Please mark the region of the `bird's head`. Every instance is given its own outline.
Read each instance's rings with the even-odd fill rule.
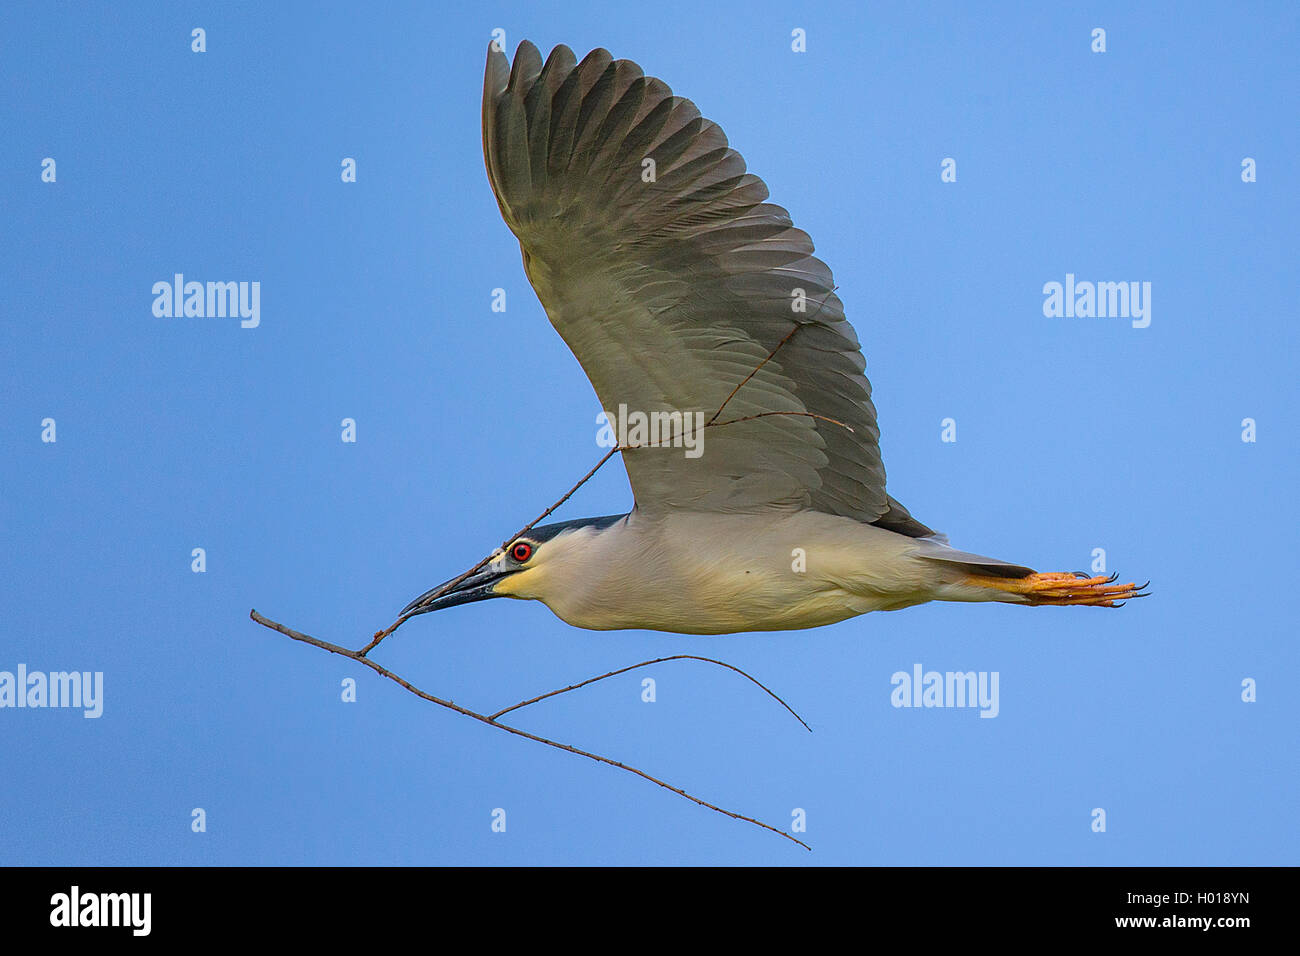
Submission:
[[[505,548],[496,550],[485,565],[449,589],[452,579],[422,594],[403,609],[401,617],[406,617],[492,598],[504,597],[545,600],[550,587],[562,585],[564,570],[570,566],[575,553],[585,549],[589,537],[623,519],[624,515],[561,522],[534,528],[512,540]]]

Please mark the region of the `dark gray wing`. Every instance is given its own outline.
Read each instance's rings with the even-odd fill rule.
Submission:
[[[503,53],[489,48],[483,99],[484,152],[488,175],[505,221],[520,241],[525,270],[551,320],[582,365],[606,411],[703,412],[707,422],[726,401],[719,425],[705,430],[702,456],[690,459],[678,448],[639,449],[622,454],[639,509],[732,512],[809,508],[919,535],[929,532],[886,494],[875,413],[856,334],[844,317],[829,268],[814,256],[811,238],[792,224],[786,209],[767,203],[768,189],[729,145],[721,129],[637,65],[598,48],[578,63],[568,47],[556,46],[544,64],[536,47],[524,41],[510,64]]]

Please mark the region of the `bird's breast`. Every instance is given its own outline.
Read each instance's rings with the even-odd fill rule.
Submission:
[[[905,596],[916,589],[910,575],[896,570],[906,564],[902,536],[845,519],[822,515],[692,515],[680,513],[653,521],[643,520],[613,527],[592,544],[601,553],[589,555],[584,586],[566,588],[546,602],[567,623],[594,630],[634,628],[701,634],[809,628],[834,623],[870,611],[916,603]]]

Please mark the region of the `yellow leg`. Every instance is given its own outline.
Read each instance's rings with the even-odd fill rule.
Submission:
[[[1120,607],[1128,599],[1147,596],[1144,590],[1148,585],[1116,584],[1117,575],[1089,577],[1080,573],[1048,572],[1034,574],[1018,579],[1002,578],[980,575],[969,575],[963,583],[999,590],[1022,599],[1012,603],[1026,603],[1031,605]]]

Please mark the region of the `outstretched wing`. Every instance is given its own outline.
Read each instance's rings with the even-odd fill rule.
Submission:
[[[606,411],[702,413],[706,422],[725,409],[703,433],[702,455],[689,458],[681,448],[643,448],[622,454],[639,509],[732,512],[809,508],[920,535],[930,532],[886,494],[875,413],[857,337],[844,316],[829,270],[783,208],[766,202],[768,190],[729,146],[721,129],[637,65],[598,48],[578,63],[570,49],[558,45],[543,64],[536,46],[524,41],[510,64],[502,52],[489,48],[483,100],[484,151],[488,175],[504,219],[519,240],[527,274],[553,324],[581,363]]]

